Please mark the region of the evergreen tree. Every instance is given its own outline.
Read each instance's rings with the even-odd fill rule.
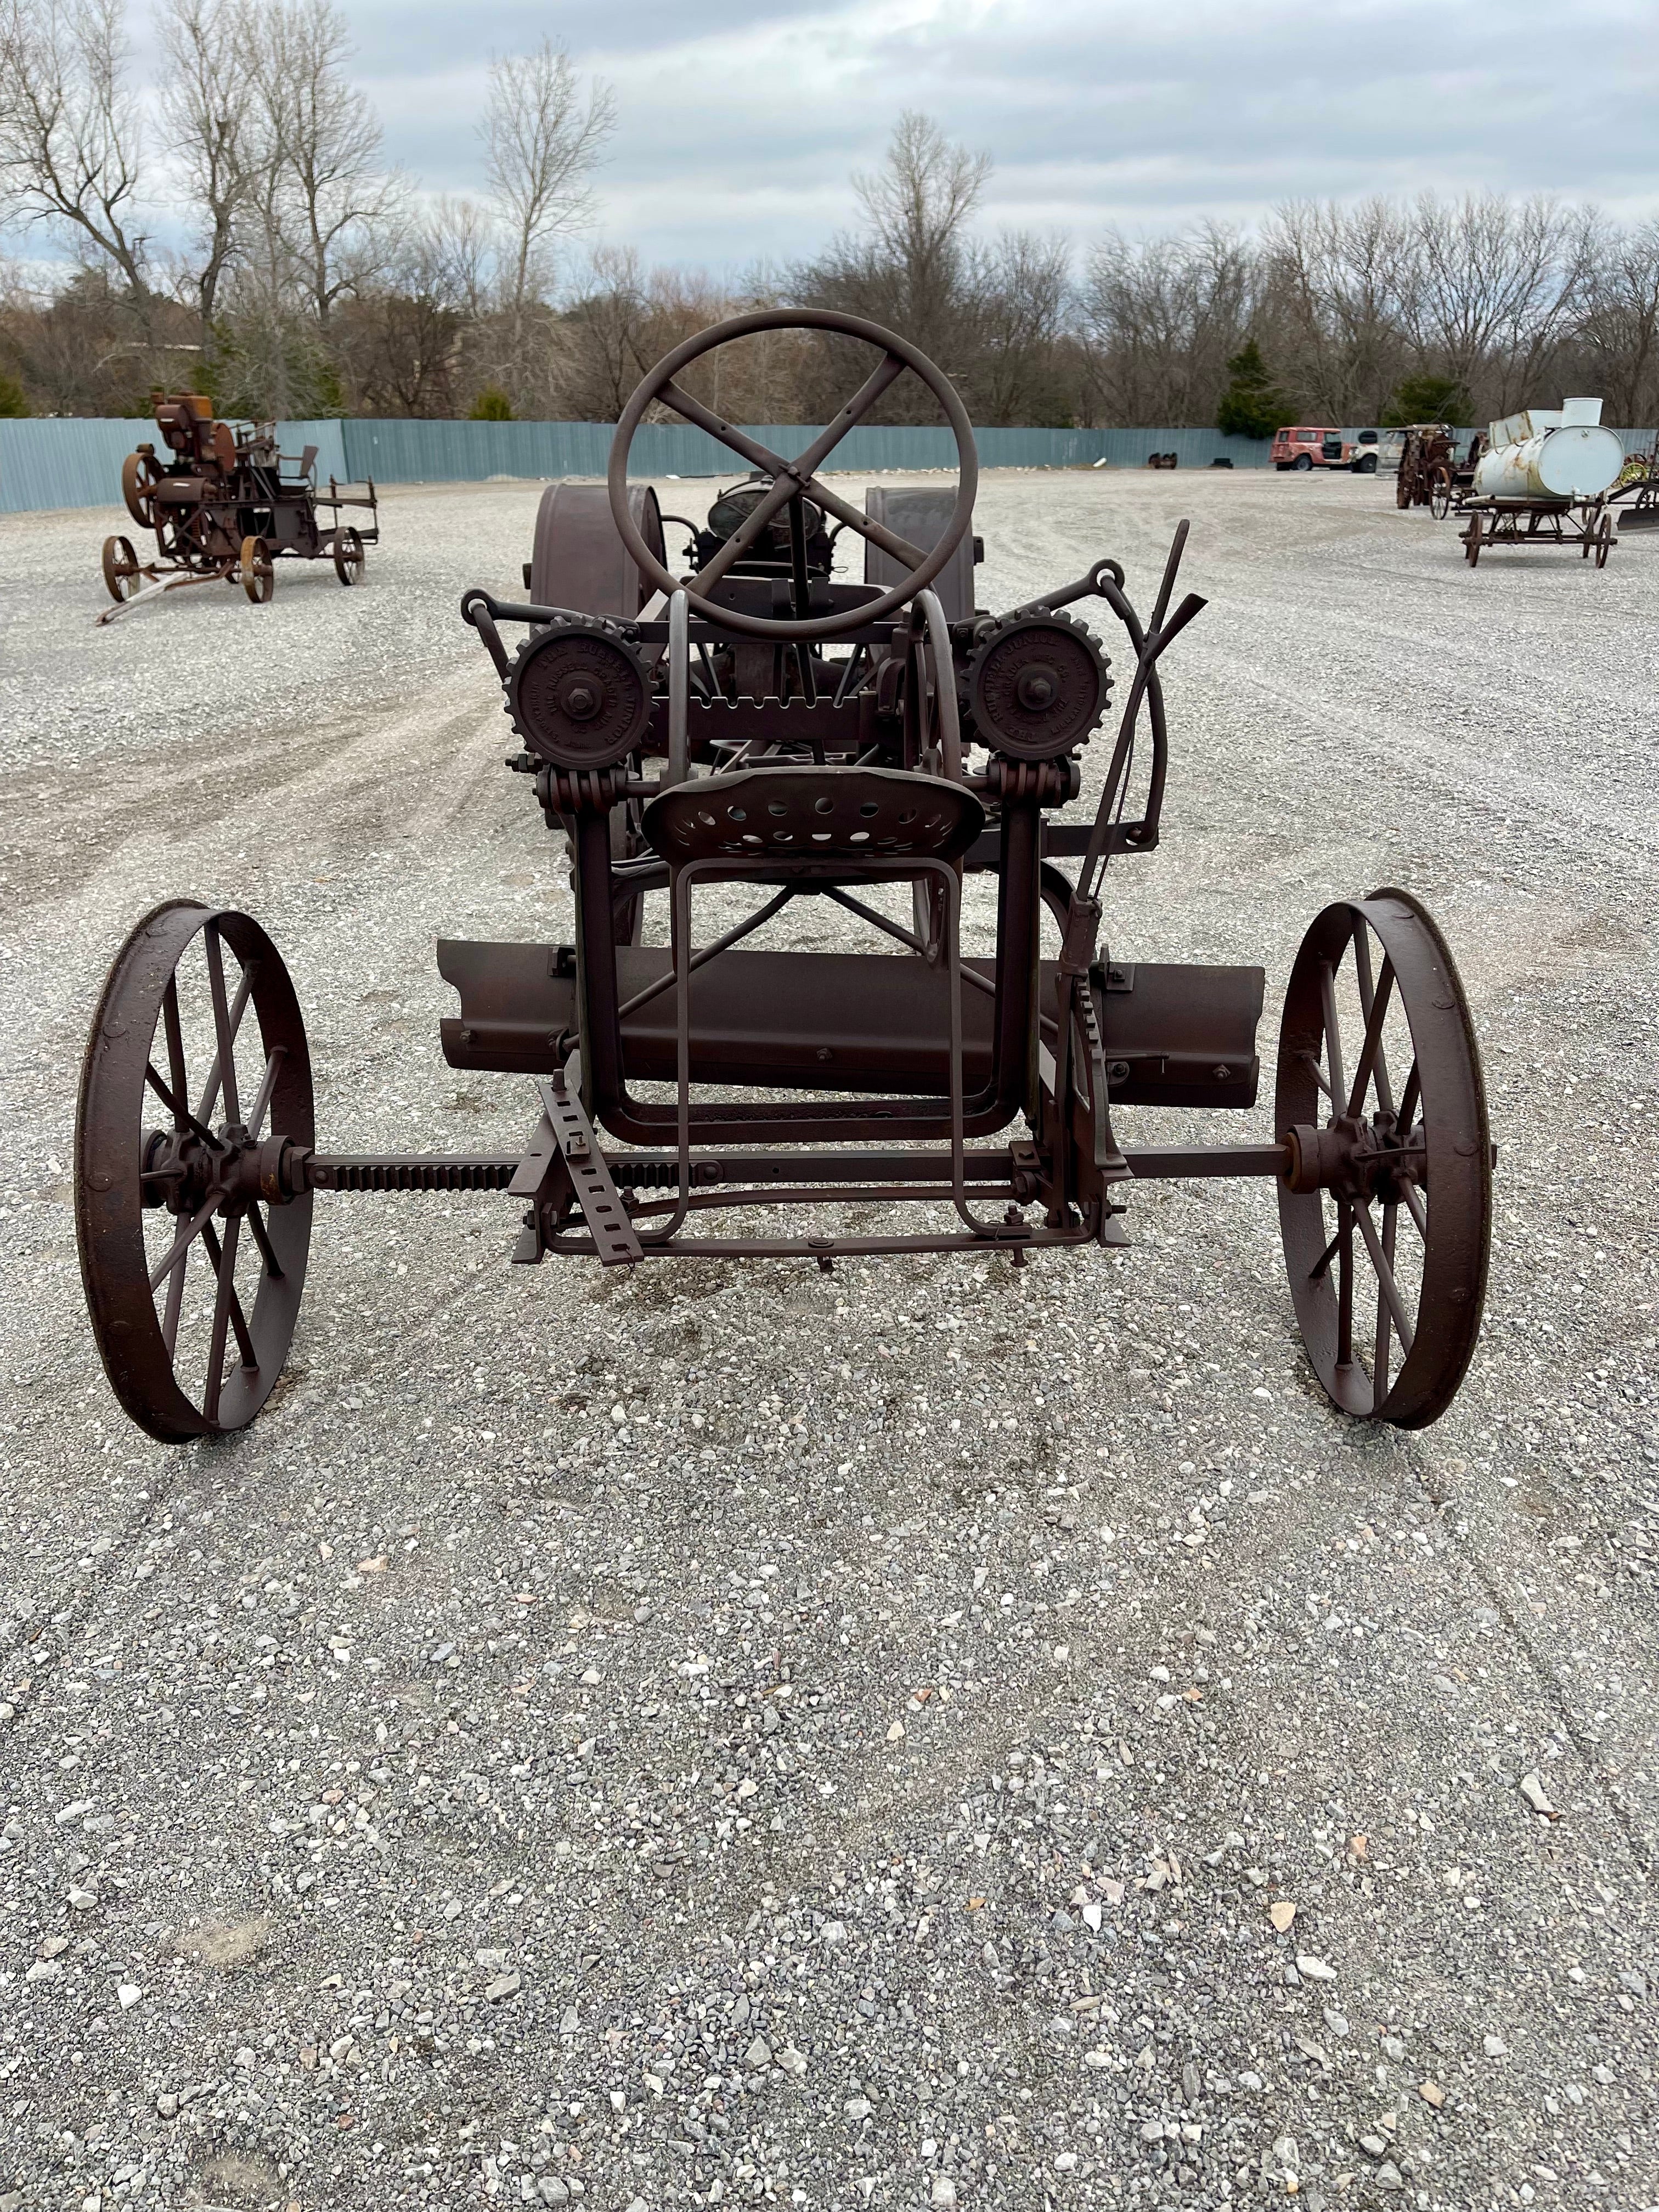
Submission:
[[[1217,413],[1217,426],[1224,434],[1259,439],[1270,437],[1291,417],[1291,403],[1273,383],[1256,341],[1252,337],[1226,362],[1229,381],[1223,392]]]

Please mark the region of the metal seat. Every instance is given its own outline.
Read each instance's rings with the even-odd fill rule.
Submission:
[[[972,792],[931,775],[871,768],[791,765],[749,769],[682,784],[658,794],[645,808],[642,828],[653,848],[675,869],[690,864],[731,862],[741,874],[859,877],[867,870],[890,875],[895,861],[958,862],[984,827],[984,810]]]

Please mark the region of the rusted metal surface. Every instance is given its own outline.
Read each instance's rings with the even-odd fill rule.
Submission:
[[[96,618],[100,624],[171,591],[216,581],[239,582],[254,605],[271,599],[278,559],[331,559],[342,585],[356,585],[365,569],[365,545],[379,542],[377,498],[372,481],[361,491],[342,488],[331,477],[325,492],[316,483],[314,445],[295,458],[280,455],[271,424],[234,424],[216,419],[205,396],[158,393],[154,413],[164,450],[145,441],[123,464],[121,492],[134,525],[156,542],[153,555],[140,555],[125,535],[109,538],[103,546],[101,572],[114,604]],[[366,517],[360,524],[342,520],[348,508]]]
[[[537,1085],[537,1116],[517,1157],[328,1153],[316,1149],[303,1025],[276,951],[246,916],[175,904],[142,923],[112,970],[89,1044],[76,1143],[77,1206],[87,1293],[112,1384],[131,1414],[160,1436],[216,1433],[253,1418],[287,1353],[316,1192],[506,1191],[519,1217],[518,1262],[574,1256],[622,1268],[686,1257],[793,1259],[827,1269],[842,1255],[1031,1255],[1127,1243],[1127,1206],[1137,1180],[1255,1177],[1278,1182],[1292,1295],[1315,1371],[1336,1403],[1358,1416],[1420,1425],[1449,1402],[1474,1346],[1484,1287],[1492,1164],[1474,1042],[1449,953],[1416,902],[1395,890],[1327,909],[1297,957],[1281,1030],[1273,1142],[1123,1146],[1114,1117],[1140,1106],[1249,1108],[1257,1097],[1261,969],[1121,962],[1100,939],[1105,869],[1158,845],[1169,750],[1159,661],[1205,602],[1175,593],[1188,526],[1179,526],[1150,615],[1136,612],[1114,561],[1000,616],[972,606],[972,436],[940,372],[895,336],[842,316],[743,317],[680,349],[647,376],[618,428],[607,501],[544,500],[529,575],[563,579],[560,598],[507,604],[474,589],[461,606],[495,665],[519,748],[508,757],[569,854],[578,921],[573,945],[441,942],[438,965],[460,1000],[441,1038],[453,1066],[521,1073]],[[878,366],[828,430],[793,462],[720,423],[675,382],[680,368],[726,339],[788,325],[875,348]],[[878,393],[910,372],[937,393],[960,442],[957,487],[918,497],[872,489],[861,511],[824,488],[817,471]],[[684,529],[688,576],[671,570],[654,510],[626,480],[631,429],[656,399],[725,439],[752,471]],[[968,876],[995,882],[995,954],[963,957],[959,912]],[[866,951],[802,950],[789,926],[829,904],[869,934]],[[927,1207],[921,1226],[799,1229],[799,1209]],[[1094,807],[1070,823],[1086,747],[1115,710]],[[713,938],[697,929],[707,884],[748,894],[747,911]],[[1119,692],[1085,611],[1109,614],[1128,646]],[[832,574],[831,525],[870,547],[863,582]],[[746,1225],[774,1207],[791,1218],[769,1234]]]
[[[1617,538],[1613,514],[1603,496],[1588,500],[1502,498],[1475,496],[1462,499],[1455,510],[1465,520],[1460,535],[1469,566],[1477,565],[1483,550],[1495,548],[1519,550],[1577,546],[1581,559],[1593,559],[1595,568],[1603,568]]]

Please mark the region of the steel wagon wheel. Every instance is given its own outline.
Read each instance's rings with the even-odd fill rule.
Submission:
[[[1615,540],[1613,516],[1604,512],[1595,532],[1595,565],[1599,569],[1605,568],[1608,555]]]
[[[149,530],[156,527],[154,493],[163,474],[150,449],[142,448],[125,458],[122,469],[122,492],[128,512],[142,529]]]
[[[134,597],[140,587],[140,567],[132,545],[124,536],[112,536],[104,540],[101,560],[103,580],[111,596],[117,603],[123,603]]]
[[[82,1072],[75,1152],[76,1215],[82,1279],[95,1339],[111,1387],[131,1418],[162,1442],[227,1433],[247,1424],[264,1403],[288,1355],[307,1266],[313,1197],[288,1195],[289,1147],[312,1146],[315,1132],[311,1071],[302,1018],[288,972],[267,935],[246,915],[179,900],[158,907],[133,931],[113,963],[92,1026]]]
[[[332,540],[332,560],[341,586],[350,586],[360,581],[365,568],[365,552],[361,535],[354,526],[346,526],[335,530]]]
[[[261,536],[247,536],[241,540],[238,573],[249,601],[257,605],[270,602],[274,590],[274,564],[266,542]]]
[[[1452,958],[1432,919],[1411,895],[1392,888],[1328,907],[1307,932],[1292,970],[1282,1022],[1276,1093],[1277,1124],[1291,1160],[1279,1191],[1281,1229],[1291,1289],[1309,1360],[1333,1402],[1350,1413],[1408,1427],[1426,1426],[1447,1409],[1469,1364],[1480,1330],[1486,1288],[1492,1214],[1492,1152],[1480,1064],[1467,1002]]]
[[[1444,519],[1450,508],[1453,488],[1450,473],[1443,466],[1436,468],[1431,476],[1429,501],[1431,517],[1437,521]]]

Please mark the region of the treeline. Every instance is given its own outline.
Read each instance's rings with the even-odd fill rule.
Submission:
[[[1287,419],[1358,423],[1442,417],[1474,422],[1573,391],[1601,394],[1610,422],[1659,422],[1659,221],[1621,227],[1595,209],[1496,196],[1290,204],[1249,235],[1215,224],[1151,240],[983,229],[979,220],[992,167],[918,113],[902,118],[878,170],[850,179],[855,222],[813,258],[728,283],[643,264],[628,246],[577,247],[592,220],[592,179],[616,120],[609,88],[581,77],[556,43],[494,63],[478,128],[486,190],[477,199],[430,199],[385,162],[379,119],[349,75],[349,42],[336,0],[160,0],[164,76],[154,88],[135,82],[120,0],[0,0],[0,216],[70,250],[64,279],[46,289],[0,270],[0,412],[143,414],[155,385],[206,389],[225,414],[614,418],[645,367],[708,322],[750,307],[793,304],[842,308],[902,331],[944,368],[983,425],[1212,425],[1261,435]],[[772,332],[699,364],[688,380],[711,405],[739,422],[821,422],[863,374],[830,340]],[[908,378],[876,410],[876,420],[934,419]],[[164,187],[175,245],[155,243]]]

